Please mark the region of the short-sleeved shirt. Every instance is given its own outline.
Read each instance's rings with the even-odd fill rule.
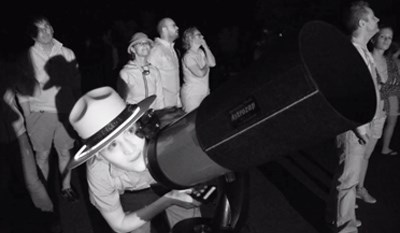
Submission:
[[[124,193],[127,190],[140,190],[149,188],[151,183],[155,183],[148,170],[141,172],[131,172],[120,169],[101,158],[94,157],[87,162],[87,177],[89,188],[90,201],[97,209],[107,212],[112,211],[121,206],[120,199],[120,195]]]
[[[151,106],[151,108],[156,109],[160,109],[164,108],[164,99],[163,95],[161,79],[159,71],[156,67],[150,64],[148,65],[149,73],[147,74],[143,74],[143,69],[139,66],[133,61],[129,61],[123,68],[120,72],[120,77],[125,83],[127,87],[126,102],[131,104],[135,104],[141,101],[147,97],[151,95],[156,95],[157,97],[155,102]]]
[[[207,63],[206,57],[204,51],[200,49],[197,53],[189,49],[184,55],[182,64],[183,64],[183,75],[184,81],[183,88],[190,90],[189,94],[209,94],[209,71],[202,77],[197,77],[190,71],[188,67],[198,65],[202,69]]]
[[[18,95],[18,99],[20,103],[27,102],[29,103],[31,112],[37,112],[42,111],[54,113],[69,113],[73,106],[76,97],[73,93],[74,89],[80,89],[80,78],[75,55],[73,51],[63,46],[60,42],[53,38],[54,45],[49,56],[44,52],[41,46],[36,42],[29,50],[32,62],[35,78],[38,84],[35,88],[33,95],[29,96]]]

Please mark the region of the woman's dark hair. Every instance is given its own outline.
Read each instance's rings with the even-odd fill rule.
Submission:
[[[394,31],[392,26],[386,24],[382,24],[380,25],[379,26],[379,30],[370,40],[367,45],[370,51],[372,51],[375,45],[375,43],[380,34],[383,29],[390,29],[393,33],[394,36]],[[383,53],[386,55],[392,51],[393,51],[393,47],[392,49],[393,44],[393,40],[392,38],[392,43],[390,47]]]

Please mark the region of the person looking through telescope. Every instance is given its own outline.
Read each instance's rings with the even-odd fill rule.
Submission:
[[[100,212],[112,229],[117,232],[151,232],[150,220],[154,217],[165,210],[171,228],[178,222],[184,219],[201,216],[199,207],[200,203],[190,196],[192,189],[178,190],[172,190],[160,197],[154,193],[150,186],[156,182],[146,167],[144,148],[146,143],[140,123],[140,119],[146,112],[155,99],[154,95],[147,98],[135,105],[127,105],[117,93],[111,87],[101,87],[87,93],[78,100],[71,111],[69,119],[74,129],[83,140],[85,145],[75,155],[68,168],[72,169],[86,162],[87,168],[87,178],[89,189],[90,201]]]

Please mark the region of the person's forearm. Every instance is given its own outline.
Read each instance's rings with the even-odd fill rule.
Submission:
[[[202,78],[208,73],[210,68],[208,64],[207,64],[202,68],[200,69],[201,73],[201,76],[200,77]]]
[[[189,70],[195,77],[200,78],[204,78],[207,73],[208,73],[209,69],[209,67],[207,63],[202,67],[201,68],[198,64],[191,67],[188,67]]]
[[[214,56],[210,49],[209,49],[208,45],[204,45],[206,46],[203,46],[206,54],[208,64],[210,67],[214,67],[216,65],[216,61]]]
[[[23,170],[25,181],[27,185],[27,187],[29,191],[37,189],[38,187],[42,185],[42,184],[39,178],[37,170],[33,152],[28,140],[29,140],[27,134],[25,133],[18,137],[19,145],[21,153]]]
[[[169,199],[164,196],[162,197],[161,197],[154,202],[144,208],[140,209],[141,210],[136,211],[136,214],[139,218],[144,220],[145,221],[149,221],[158,214],[173,204],[173,200]]]
[[[120,232],[129,232],[137,229],[141,227],[142,226],[171,205],[172,205],[172,200],[168,198],[164,197],[162,197],[157,200],[149,205],[141,209],[126,215],[125,216],[119,225],[118,229],[113,228],[115,231]]]

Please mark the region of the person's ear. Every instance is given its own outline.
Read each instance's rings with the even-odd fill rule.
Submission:
[[[365,26],[366,25],[366,21],[364,19],[360,19],[359,22],[359,27],[361,28]]]
[[[163,32],[161,33],[165,35],[167,32],[167,27],[163,26],[161,30]]]

